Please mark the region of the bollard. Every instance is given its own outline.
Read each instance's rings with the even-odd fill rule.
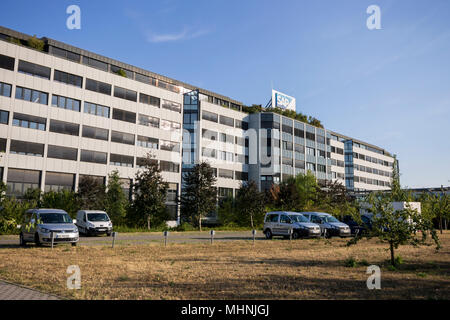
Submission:
[[[255,243],[255,239],[256,233],[257,231],[253,229],[252,232],[253,242],[253,246]]]
[[[117,236],[117,232],[112,232],[112,248],[114,248],[116,236]]]
[[[324,237],[325,238],[327,238],[327,230],[328,229],[324,228],[324,233],[323,231]]]
[[[215,236],[215,232],[216,231],[212,230],[210,232],[210,238],[211,244],[213,244],[214,234]]]
[[[289,230],[289,239],[291,242],[292,238],[293,230],[291,227]]]
[[[54,246],[54,233],[55,232],[51,231],[51,246],[52,250]]]
[[[164,246],[167,246],[167,242],[169,233],[168,231],[164,231],[163,233],[164,239]]]

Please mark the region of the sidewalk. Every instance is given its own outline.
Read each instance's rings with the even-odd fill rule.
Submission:
[[[22,286],[6,282],[0,280],[0,300],[60,300],[57,296],[42,293],[36,290],[27,288]]]

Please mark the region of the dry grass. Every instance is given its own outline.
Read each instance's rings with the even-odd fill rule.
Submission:
[[[253,246],[251,241],[216,242],[212,244],[171,244],[165,247],[160,243],[150,243],[143,245],[120,245],[114,249],[107,247],[81,247],[59,246],[52,250],[48,248],[0,248],[0,278],[32,287],[68,298],[83,299],[450,299],[450,231],[440,237],[443,247],[437,254],[434,246],[413,247],[409,246],[401,247],[397,252],[405,262],[395,271],[389,270],[387,263],[389,255],[385,245],[373,240],[369,241],[363,240],[358,245],[348,248],[345,239],[287,241],[289,240],[259,241]],[[366,286],[366,263],[379,265],[382,269],[381,280],[382,290],[368,290]],[[81,290],[67,290],[66,285],[66,270],[69,265],[78,265],[81,270],[82,286]],[[349,258],[355,259],[359,264],[349,268]]]

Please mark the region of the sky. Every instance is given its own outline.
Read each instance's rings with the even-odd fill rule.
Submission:
[[[390,1],[380,0],[303,1],[233,0],[71,1],[61,0],[45,1],[1,0],[0,25],[28,34],[48,37],[176,79],[230,97],[247,105],[268,103],[273,88],[296,98],[297,111],[318,118],[326,128],[381,147],[396,155],[400,163],[401,183],[403,187],[437,187],[450,185],[450,0],[421,1],[401,0]],[[81,12],[81,29],[69,30],[66,25],[68,5],[79,5]],[[366,21],[373,13],[366,13],[369,5],[377,5],[380,9],[381,29],[368,30]]]

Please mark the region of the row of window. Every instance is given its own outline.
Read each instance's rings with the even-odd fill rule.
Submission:
[[[209,140],[214,141],[218,141],[227,143],[232,144],[236,144],[242,146],[248,147],[249,142],[248,138],[239,137],[231,135],[224,133],[218,133],[218,132],[206,129],[202,129],[202,137]]]
[[[393,163],[391,162],[386,161],[365,155],[359,153],[353,152],[353,155],[354,159],[358,159],[373,163],[382,165],[388,167],[392,167]]]
[[[386,187],[390,187],[390,182],[373,179],[362,177],[354,176],[354,182],[364,183],[374,185],[382,186]]]
[[[202,156],[210,158],[218,159],[224,161],[229,162],[233,162],[245,164],[248,164],[248,156],[230,152],[217,150],[215,149],[203,147],[202,150]]]
[[[248,122],[234,119],[223,115],[219,115],[215,113],[204,110],[202,112],[202,119],[205,120],[221,124],[232,127],[241,128],[244,130],[248,130]]]
[[[392,172],[389,172],[373,168],[369,167],[361,166],[363,165],[354,164],[354,169],[360,171],[369,173],[376,174],[381,176],[392,177]]]

